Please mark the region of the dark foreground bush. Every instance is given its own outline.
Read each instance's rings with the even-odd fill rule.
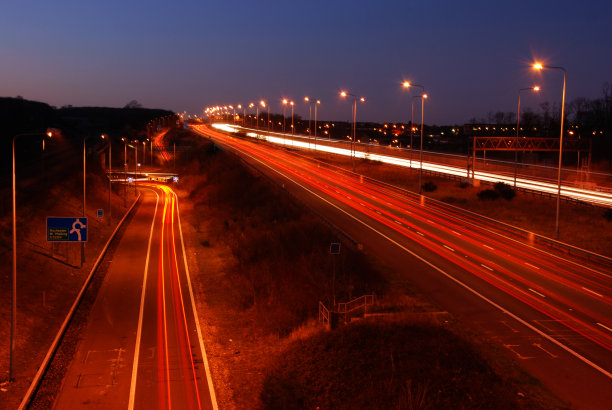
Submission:
[[[495,200],[499,198],[499,194],[496,190],[490,189],[486,189],[481,191],[480,191],[477,195],[480,200]]]
[[[604,217],[608,222],[612,222],[612,208],[608,208],[604,213]]]
[[[429,181],[424,184],[423,183],[422,189],[426,192],[433,192],[437,190],[437,185],[434,183],[430,181]]]
[[[509,185],[502,182],[497,182],[494,186],[495,191],[503,198],[507,200],[511,200],[515,196],[515,192],[513,188]]]
[[[523,407],[527,404],[520,398],[512,384],[498,376],[468,342],[440,326],[393,323],[366,323],[348,326],[331,332],[320,333],[309,339],[296,341],[283,356],[274,369],[269,370],[260,396],[265,409],[362,409],[455,408],[486,408],[507,409]]]

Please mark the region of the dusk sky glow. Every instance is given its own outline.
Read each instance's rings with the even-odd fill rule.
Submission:
[[[505,1],[396,0],[377,2],[357,0],[266,1],[162,1],[108,0],[104,2],[75,1],[4,0],[0,6],[0,85],[0,96],[19,96],[56,105],[121,107],[133,99],[150,108],[161,108],[201,115],[204,106],[269,101],[272,112],[282,112],[282,97],[296,101],[296,112],[308,118],[308,106],[302,99],[307,95],[321,100],[318,117],[324,120],[350,120],[351,105],[337,94],[343,89],[368,99],[358,107],[358,121],[409,121],[411,96],[400,84],[405,80],[424,85],[430,97],[426,102],[425,122],[431,124],[463,124],[473,117],[486,118],[489,111],[516,111],[518,89],[540,84],[541,95],[522,95],[522,107],[537,109],[540,102],[560,103],[563,74],[555,69],[538,73],[529,66],[535,60],[567,69],[567,102],[578,97],[601,98],[603,83],[612,81],[612,2],[608,0],[567,1]]]

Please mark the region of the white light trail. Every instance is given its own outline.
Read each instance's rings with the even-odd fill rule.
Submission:
[[[298,149],[307,149],[351,157],[351,149],[339,148],[321,144],[319,140],[316,144],[309,138],[300,137],[306,141],[299,141],[291,138],[297,137],[289,134],[280,134],[288,137],[280,137],[252,132],[248,132],[246,136]],[[612,194],[608,193],[565,186],[561,186],[561,195],[582,201],[612,207]],[[421,162],[417,161],[379,154],[365,152],[354,150],[354,158],[365,159],[405,167],[419,168]],[[518,178],[516,184],[520,188],[556,195],[558,188],[556,184],[522,178]],[[467,178],[467,171],[461,168],[427,162],[423,162],[423,170],[424,170]],[[493,183],[500,182],[512,185],[514,181],[513,177],[479,171],[475,171],[474,179]],[[239,132],[240,127],[228,124],[212,124],[213,127],[226,132],[233,133]],[[329,144],[329,139],[324,141]]]

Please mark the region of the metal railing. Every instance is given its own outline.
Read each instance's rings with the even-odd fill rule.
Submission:
[[[375,295],[364,295],[348,302],[338,303],[337,308],[338,314],[344,314],[345,323],[349,323],[348,322],[352,313],[358,311],[361,313],[361,309],[363,309],[363,314],[366,315],[368,306],[372,306],[375,301]]]
[[[320,301],[319,302],[319,322],[321,322],[327,325],[329,325],[330,321],[330,312],[324,304]]]

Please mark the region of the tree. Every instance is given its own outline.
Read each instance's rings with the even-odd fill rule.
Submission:
[[[129,109],[138,108],[142,108],[142,105],[136,100],[132,100],[123,107]]]

